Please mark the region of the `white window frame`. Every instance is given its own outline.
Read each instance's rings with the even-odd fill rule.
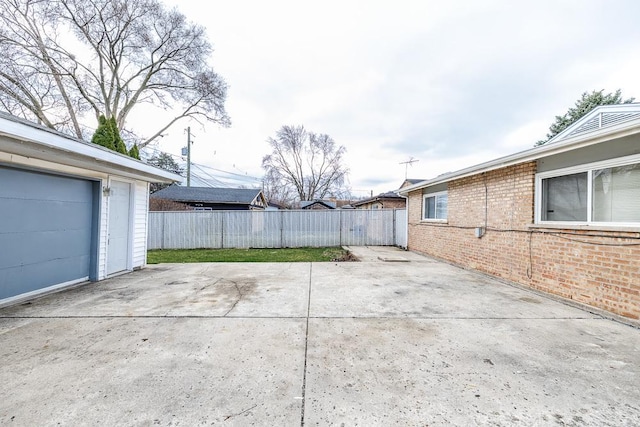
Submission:
[[[423,194],[422,205],[421,207],[422,211],[421,218],[422,216],[422,221],[435,222],[439,222],[446,223],[448,220],[448,191],[439,191],[441,192],[429,193]],[[447,195],[447,218],[426,218],[425,214],[426,198],[436,197],[436,207],[437,205],[437,196]],[[437,213],[437,207],[436,210]]]
[[[535,183],[535,224],[561,225],[574,226],[609,226],[632,227],[640,227],[640,222],[614,222],[592,221],[593,209],[593,172],[596,170],[617,167],[640,163],[640,155],[632,155],[609,160],[596,162],[539,173],[536,174]],[[543,188],[542,181],[545,179],[587,172],[587,221],[542,221],[543,196]]]

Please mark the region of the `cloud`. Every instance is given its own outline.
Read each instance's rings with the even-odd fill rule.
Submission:
[[[216,14],[202,14],[200,2],[184,0],[174,4],[189,17],[206,26],[215,48],[213,64],[230,84],[228,107],[234,126],[221,130],[208,126],[201,131],[209,145],[196,153],[196,161],[241,169],[252,174],[261,174],[260,161],[269,150],[265,140],[284,124],[301,124],[316,132],[328,133],[340,144],[346,145],[351,187],[378,193],[392,189],[404,179],[405,168],[398,163],[413,157],[421,160],[408,171],[410,175],[427,178],[531,147],[539,139],[543,138],[554,116],[562,113],[586,90],[623,88],[623,95],[640,97],[639,64],[636,53],[640,30],[635,21],[640,14],[640,3],[629,0],[614,3],[545,0],[516,2],[502,0],[441,2],[433,1],[370,1],[365,4],[330,0],[318,3],[278,0],[216,3]]]

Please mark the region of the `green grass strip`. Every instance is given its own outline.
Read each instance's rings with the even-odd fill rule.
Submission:
[[[313,248],[302,248],[264,249],[205,249],[149,250],[147,260],[148,264],[171,263],[195,263],[218,262],[324,262],[350,260],[349,253],[340,247],[327,247]]]

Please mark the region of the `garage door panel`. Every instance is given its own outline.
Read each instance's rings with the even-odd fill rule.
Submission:
[[[73,203],[31,200],[23,199],[10,199],[4,198],[0,207],[0,233],[14,232],[17,230],[24,232],[39,232],[55,230],[76,229],[85,229],[90,223],[91,218],[82,218],[85,220],[79,223],[77,212],[79,211],[91,209],[91,203]],[[47,217],[48,221],[43,221],[44,214]]]
[[[86,240],[86,234],[85,230],[67,230],[59,231],[39,232],[37,236],[38,245],[27,245],[23,243],[32,239],[31,233],[10,233],[0,234],[0,248],[13,248],[7,251],[0,258],[0,268],[16,267],[21,265],[41,263],[54,259],[74,258],[80,261],[86,254],[90,252],[91,242]]]
[[[97,226],[94,214],[93,197],[94,186],[92,182],[82,179],[9,168],[0,167],[0,245],[3,255],[0,259],[0,299],[10,297],[60,284],[83,279],[90,276],[93,228]]]
[[[32,200],[37,200],[71,202],[86,202],[86,193],[88,181],[74,178],[31,171],[0,167],[0,182],[18,182],[20,185],[12,185],[2,189],[2,196],[8,198]]]
[[[81,259],[73,258],[58,260],[53,260],[40,263],[14,267],[0,270],[0,280],[2,280],[2,286],[0,286],[0,300],[29,292],[35,291],[55,285],[78,280],[89,276],[87,274],[83,275],[85,270],[81,266],[89,261],[88,256]],[[29,281],[25,283],[23,279],[26,274],[30,277]]]

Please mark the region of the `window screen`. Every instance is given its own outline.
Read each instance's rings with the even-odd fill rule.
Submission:
[[[545,179],[542,180],[543,188],[542,220],[547,221],[587,221],[587,172]]]
[[[600,222],[640,222],[640,164],[632,164],[618,167],[596,170],[593,173],[593,201],[592,220]]]
[[[427,197],[425,198],[424,209],[425,209],[424,218],[430,219],[434,219],[436,218],[435,209],[436,200],[435,196],[431,197]]]
[[[424,219],[447,219],[447,213],[448,199],[447,194],[438,194],[433,196],[426,196],[424,199]]]

